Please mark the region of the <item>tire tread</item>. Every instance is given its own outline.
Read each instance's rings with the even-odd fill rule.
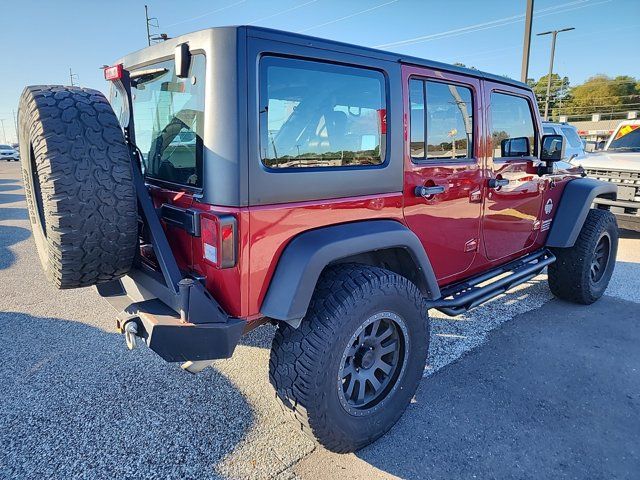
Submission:
[[[22,168],[32,226],[39,225],[34,194],[30,187],[30,175],[37,174],[40,179],[43,206],[46,228],[46,252],[41,257],[49,278],[61,289],[89,286],[119,278],[130,269],[136,252],[138,240],[137,205],[128,150],[117,119],[108,101],[101,92],[86,88],[44,85],[27,87],[21,96],[19,110]],[[32,171],[30,147],[33,149],[36,172]]]

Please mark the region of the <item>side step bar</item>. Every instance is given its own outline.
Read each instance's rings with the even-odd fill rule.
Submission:
[[[434,308],[450,316],[456,316],[478,306],[518,285],[530,280],[537,275],[546,267],[555,261],[556,257],[547,249],[542,249],[465,281],[446,287],[441,290],[442,297],[437,300],[430,302],[430,308]]]

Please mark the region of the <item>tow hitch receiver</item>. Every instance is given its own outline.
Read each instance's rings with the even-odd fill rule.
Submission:
[[[105,289],[98,285],[98,289],[105,299],[118,311],[117,322],[118,329],[125,334],[127,345],[130,349],[135,348],[138,340],[144,340],[148,347],[168,362],[198,362],[231,357],[244,329],[245,324],[243,320],[231,318],[224,322],[197,323],[185,322],[180,318],[180,314],[157,298],[135,302],[124,290],[117,294],[106,295]]]

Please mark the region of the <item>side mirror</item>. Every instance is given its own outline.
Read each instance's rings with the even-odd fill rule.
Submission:
[[[530,146],[528,137],[517,137],[513,138],[508,138],[501,141],[501,157],[525,157],[530,155]]]
[[[553,135],[544,135],[542,138],[542,150],[540,156],[540,160],[550,163],[561,161],[565,156],[565,148],[564,137],[561,135],[551,134]]]
[[[175,66],[175,73],[178,78],[187,78],[189,74],[189,70],[191,58],[189,47],[187,43],[183,43],[176,46],[174,62]]]

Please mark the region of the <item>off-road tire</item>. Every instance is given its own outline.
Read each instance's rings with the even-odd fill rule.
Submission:
[[[400,417],[412,398],[423,374],[429,342],[429,319],[425,300],[416,286],[402,276],[380,268],[355,264],[346,264],[328,268],[320,278],[305,318],[297,329],[283,323],[279,323],[272,345],[269,368],[271,382],[283,409],[305,433],[331,451],[343,453],[357,450],[376,440],[391,428]],[[380,408],[373,407],[368,414],[350,414],[340,399],[339,386],[340,369],[344,362],[343,351],[365,320],[377,312],[392,312],[400,317],[406,327],[408,347],[405,351],[404,370],[399,373],[395,385],[378,404]]]
[[[573,247],[567,248],[555,248],[551,249],[558,260],[548,267],[548,280],[551,291],[557,297],[569,301],[581,304],[592,304],[603,295],[607,287],[614,269],[618,243],[618,227],[615,217],[611,212],[604,210],[591,209]],[[600,277],[596,281],[592,278],[591,269],[599,243],[604,237],[608,238],[610,247],[607,256],[607,262]]]
[[[84,88],[59,86],[29,86],[23,91],[19,105],[19,123],[20,155],[30,220],[39,256],[48,278],[60,289],[89,286],[119,278],[128,272],[132,264],[138,244],[137,206],[128,149],[114,112],[103,94],[98,91]]]

